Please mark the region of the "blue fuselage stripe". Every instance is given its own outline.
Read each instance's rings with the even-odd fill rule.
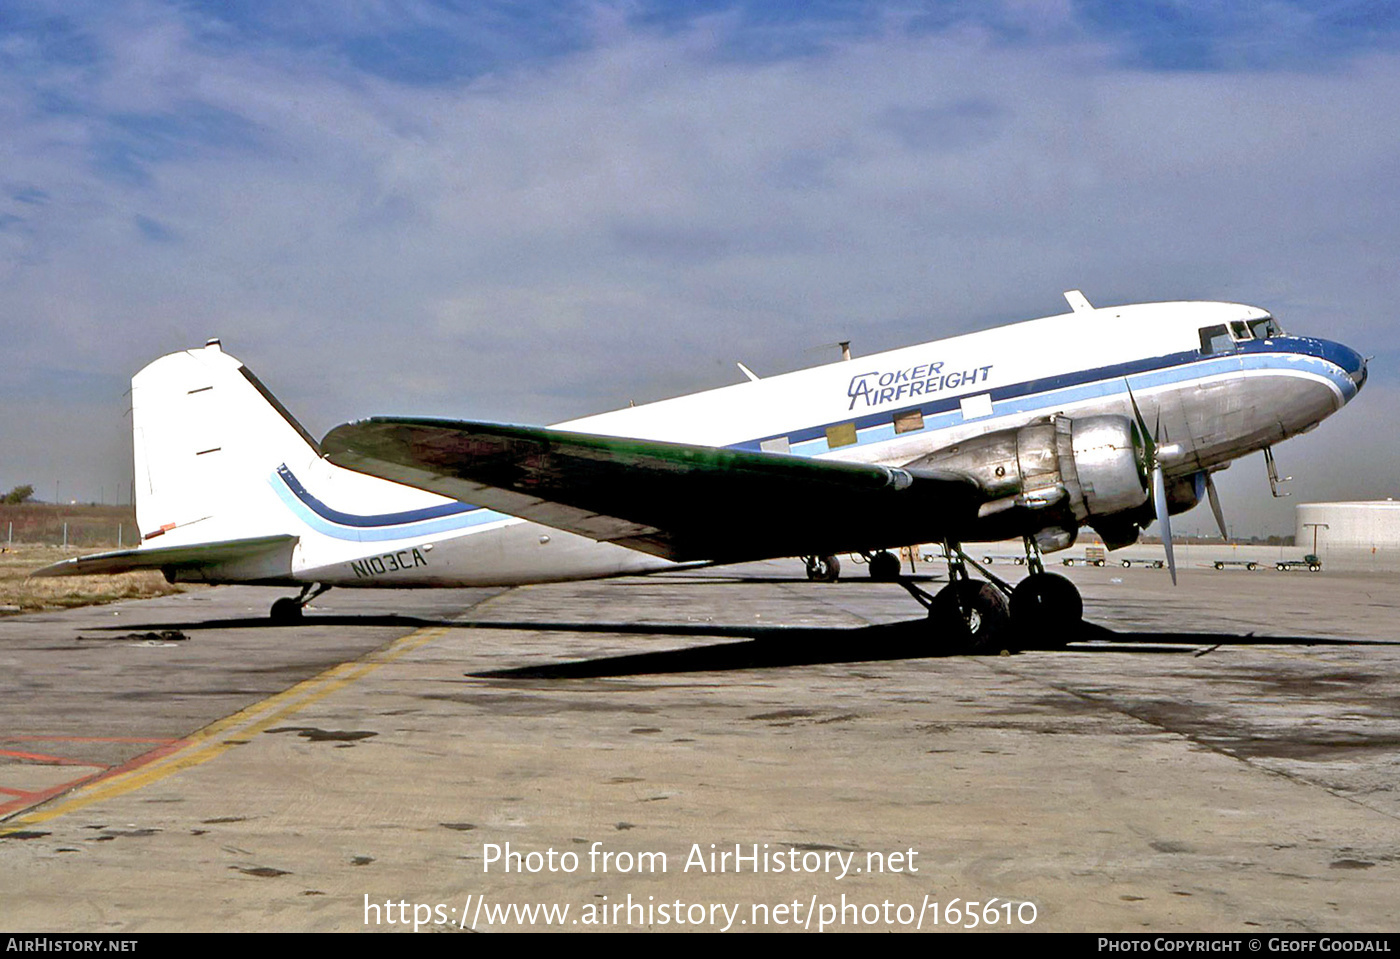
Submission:
[[[1326,341],[1296,338],[1240,343],[1235,351],[1207,356],[1193,350],[1020,382],[987,390],[997,415],[1020,413],[1080,400],[1127,393],[1123,382],[1133,376],[1132,386],[1145,389],[1244,370],[1295,369],[1304,368],[1330,379],[1348,401],[1358,389],[1343,368],[1346,358],[1338,352],[1347,348]],[[893,433],[892,418],[901,413],[921,411],[925,420],[924,431],[956,425],[966,393],[952,397],[884,407],[880,412],[853,417],[861,445],[890,438],[877,433]],[[849,419],[732,444],[730,448],[757,451],[765,441],[786,437],[795,456],[826,452],[827,427],[853,422]],[[817,449],[798,448],[818,441]]]
[[[1304,370],[1327,378],[1348,400],[1358,391],[1345,366],[1356,357],[1346,348],[1328,341],[1297,337],[1280,337],[1272,340],[1240,342],[1233,351],[1208,356],[1189,351],[1025,381],[988,390],[996,416],[1041,411],[1099,397],[1126,394],[1125,381],[1132,376],[1134,388],[1149,389],[1245,370]],[[279,467],[272,484],[280,499],[314,529],[340,539],[374,541],[433,535],[511,519],[507,514],[463,503],[449,503],[421,509],[370,515],[347,513],[328,506],[310,493],[285,464]],[[891,405],[878,412],[853,418],[859,440],[849,449],[894,438],[893,416],[917,410],[924,414],[923,432],[947,428],[961,423],[961,403],[966,394],[900,406]],[[827,427],[836,423],[804,428],[785,434],[793,454],[810,456],[827,452]],[[756,451],[774,435],[731,444],[725,448]]]

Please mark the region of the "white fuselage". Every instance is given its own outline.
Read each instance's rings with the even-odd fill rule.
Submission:
[[[1019,426],[1045,415],[1132,414],[1129,388],[1146,422],[1160,430],[1162,463],[1168,476],[1184,476],[1215,468],[1310,428],[1350,400],[1364,381],[1364,364],[1355,352],[1331,342],[1281,335],[1262,309],[1229,303],[1183,302],[1089,309],[992,329],[557,424],[557,429],[900,466],[976,435]],[[262,472],[262,481],[295,521],[298,541],[283,569],[228,568],[228,577],[201,572],[200,579],[294,581],[365,587],[505,585],[607,576],[668,568],[665,560],[337,468],[307,449]],[[1214,344],[1202,334],[1216,329]]]

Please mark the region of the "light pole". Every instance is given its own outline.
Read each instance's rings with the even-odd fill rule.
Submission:
[[[1318,528],[1330,529],[1329,524],[1323,523],[1305,523],[1301,525],[1313,528],[1313,547],[1310,555],[1317,556],[1317,548]]]

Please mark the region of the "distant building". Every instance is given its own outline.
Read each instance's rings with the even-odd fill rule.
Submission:
[[[1296,509],[1296,547],[1300,553],[1311,553],[1315,547],[1325,566],[1348,568],[1372,568],[1380,570],[1400,570],[1400,502],[1389,499],[1382,501],[1367,501],[1299,504]]]

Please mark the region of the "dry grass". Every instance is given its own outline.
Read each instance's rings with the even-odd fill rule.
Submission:
[[[65,550],[48,546],[17,545],[0,551],[0,615],[103,604],[127,599],[146,598],[182,592],[189,586],[168,584],[160,572],[146,571],[108,575],[31,579],[28,575],[34,570],[57,561],[97,550]]]

